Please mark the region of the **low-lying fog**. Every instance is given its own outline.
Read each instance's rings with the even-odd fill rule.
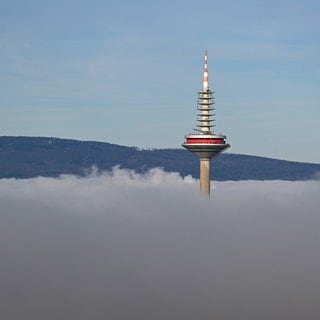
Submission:
[[[212,199],[204,199],[198,192],[198,181],[156,169],[144,175],[139,175],[127,170],[114,169],[113,173],[93,174],[85,178],[66,176],[57,179],[40,177],[26,180],[1,179],[0,187],[0,318],[6,320],[106,320],[265,320],[320,320],[320,181],[295,182],[271,181],[213,182]]]

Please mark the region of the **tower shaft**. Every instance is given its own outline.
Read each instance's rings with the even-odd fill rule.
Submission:
[[[200,158],[200,191],[204,194],[208,196],[210,196],[210,159],[208,158]]]

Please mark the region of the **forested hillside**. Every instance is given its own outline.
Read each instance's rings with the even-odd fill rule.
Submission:
[[[100,170],[109,170],[114,166],[118,165],[122,168],[128,168],[140,172],[145,172],[151,168],[160,167],[169,172],[179,172],[182,176],[191,175],[198,178],[199,168],[199,163],[197,158],[183,149],[140,150],[134,147],[122,146],[103,142],[83,141],[45,137],[13,137],[1,136],[0,141],[0,178],[28,178],[38,176],[50,176],[55,177],[62,174],[69,174],[84,175],[94,166]],[[212,162],[212,179],[219,180],[245,180],[249,179],[264,180],[280,179],[285,180],[303,180],[315,178],[320,170],[320,164],[300,163],[246,155],[241,155],[225,153],[214,158]]]

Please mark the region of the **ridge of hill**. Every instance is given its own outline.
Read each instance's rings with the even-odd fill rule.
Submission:
[[[24,137],[0,136],[0,178],[29,178],[39,176],[56,177],[62,174],[73,174],[83,176],[94,166],[101,171],[108,170],[117,165],[123,168],[128,168],[140,173],[155,167],[159,167],[169,172],[179,172],[182,176],[191,175],[197,179],[199,175],[199,161],[195,156],[183,149],[165,149],[141,150],[135,147],[123,146],[104,142],[84,141],[46,137]],[[224,153],[214,158],[211,173],[211,178],[217,180],[276,180],[305,180],[317,178],[320,171],[320,164],[305,163],[274,159],[255,156]]]

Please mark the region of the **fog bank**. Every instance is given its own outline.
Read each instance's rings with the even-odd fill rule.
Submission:
[[[293,182],[277,181],[213,182],[212,199],[204,199],[198,192],[198,181],[156,169],[142,175],[115,168],[113,172],[98,175],[94,173],[85,178],[64,175],[58,179],[40,177],[26,180],[0,179],[0,284],[0,318],[8,320],[94,319],[183,320],[205,319],[288,320],[318,320],[320,315],[320,235],[319,231],[320,221],[318,202],[320,191],[320,181]]]

